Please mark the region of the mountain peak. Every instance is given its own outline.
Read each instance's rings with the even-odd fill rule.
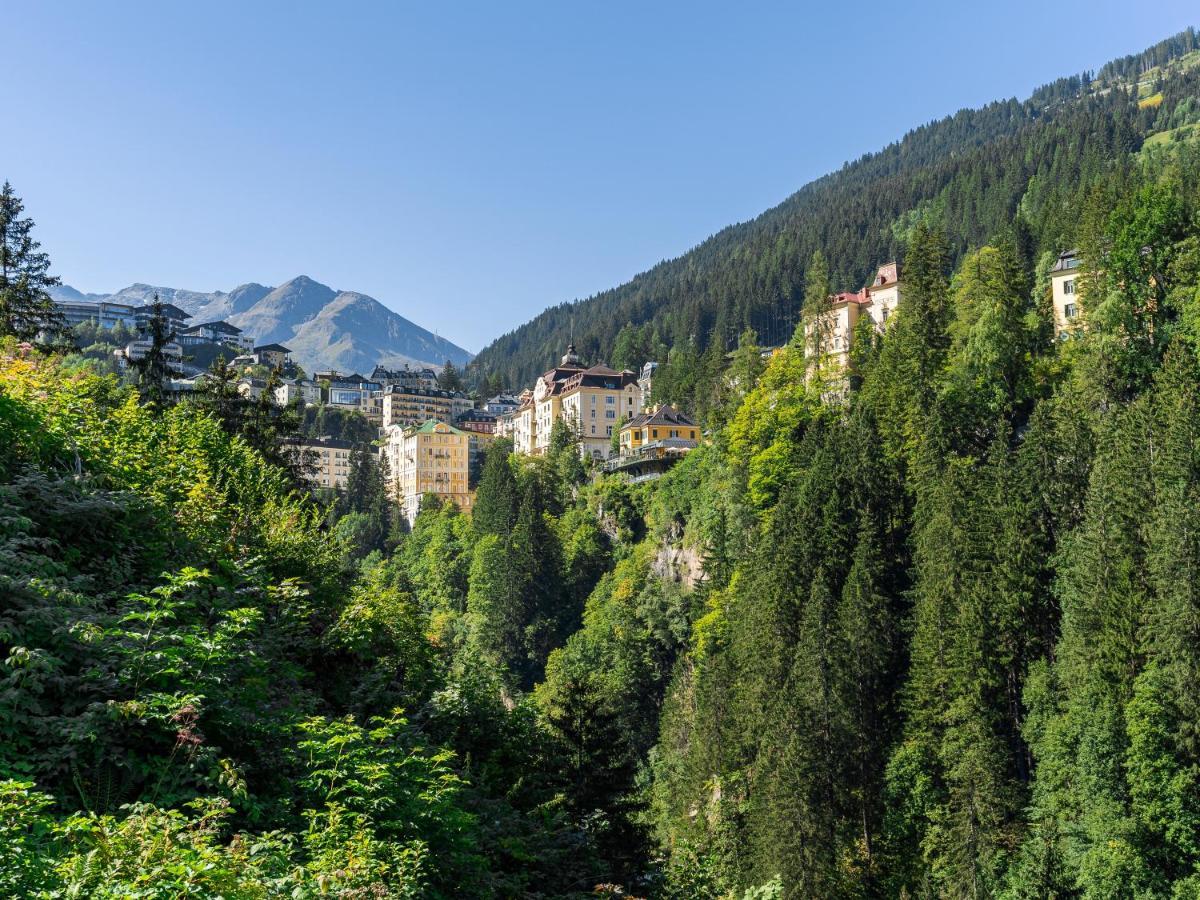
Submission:
[[[470,361],[472,354],[403,317],[368,295],[353,291],[337,291],[302,273],[275,287],[248,281],[226,292],[205,293],[136,282],[114,294],[84,294],[69,286],[57,286],[51,293],[56,299],[124,302],[136,305],[149,302],[155,293],[189,313],[196,321],[229,320],[259,343],[282,342],[292,349],[294,359],[306,369],[370,370],[377,364],[439,367],[448,359],[460,366]]]

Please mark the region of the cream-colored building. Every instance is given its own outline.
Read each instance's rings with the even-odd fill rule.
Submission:
[[[307,480],[316,487],[333,489],[345,487],[349,476],[350,460],[354,446],[352,442],[327,438],[308,438],[300,440],[285,441],[283,446],[290,452],[295,454],[298,460],[306,463],[310,469],[306,475]]]
[[[643,409],[642,390],[636,375],[631,371],[619,372],[599,364],[573,376],[562,385],[560,417],[577,433],[582,454],[598,460],[606,460],[611,453],[612,437],[623,419],[629,419],[639,414]]]
[[[472,401],[462,393],[397,384],[389,386],[382,394],[380,414],[382,426],[386,428],[395,425],[403,427],[418,425],[430,420],[450,421],[474,407]]]
[[[528,417],[524,406],[517,411],[513,421],[514,448],[519,452],[543,455],[549,448],[554,423],[561,420],[570,426],[579,439],[581,455],[595,459],[607,459],[611,451],[611,439],[621,420],[631,418],[643,410],[642,391],[636,374],[629,370],[618,372],[602,364],[585,368],[581,363],[574,346],[570,344],[559,365],[543,374],[535,384]]]
[[[869,314],[866,310],[871,303],[865,291],[857,293],[842,292],[831,297],[827,309],[819,315],[809,318],[805,323],[805,353],[809,358],[828,360],[840,369],[849,365],[853,334],[861,317]]]
[[[422,499],[427,494],[433,494],[445,501],[454,503],[466,512],[471,510],[474,498],[469,483],[470,435],[444,422],[428,421],[422,425],[405,428],[395,425],[385,428],[385,440],[380,452],[386,460],[389,474],[389,492],[410,524],[414,522]]]
[[[535,405],[531,391],[525,391],[529,396],[523,398],[522,405],[516,410],[504,416],[505,422],[504,427],[508,437],[512,440],[514,452],[531,455],[535,452],[536,418]]]
[[[1070,250],[1061,254],[1050,272],[1051,289],[1055,337],[1064,337],[1083,327],[1083,312],[1079,297],[1079,257],[1077,251]]]
[[[849,365],[854,332],[860,320],[865,316],[871,320],[876,331],[881,333],[886,329],[901,301],[900,267],[898,263],[892,262],[879,267],[871,285],[857,292],[842,292],[831,296],[827,311],[805,322],[805,352],[807,356],[827,359],[840,369]]]

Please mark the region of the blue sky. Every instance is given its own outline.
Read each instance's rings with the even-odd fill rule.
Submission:
[[[0,172],[24,198],[59,276],[82,291],[112,291],[136,281],[202,290],[227,289],[249,280],[273,285],[303,272],[336,288],[362,291],[473,351],[552,304],[603,290],[780,201],[807,181],[893,140],[921,122],[1002,97],[1027,95],[1037,85],[1143,48],[1199,20],[1194,2],[826,3],[821,4],[501,2],[483,3],[53,3],[12,5],[0,14],[6,54]]]

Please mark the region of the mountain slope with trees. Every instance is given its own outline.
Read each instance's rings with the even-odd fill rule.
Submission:
[[[902,255],[908,234],[917,221],[934,221],[946,231],[954,261],[1002,230],[1010,230],[1026,262],[1070,244],[1069,210],[1076,206],[1114,158],[1139,149],[1150,134],[1165,134],[1197,120],[1195,59],[1200,37],[1190,29],[1144,52],[1103,67],[1098,74],[1067,77],[1042,87],[1023,102],[1012,99],[956,114],[913,130],[901,140],[813,182],[756,219],[724,229],[679,258],[663,262],[621,286],[580,301],[557,305],[482,349],[475,363],[478,372],[511,387],[527,384],[572,340],[587,359],[604,359],[614,366],[637,365],[670,351],[687,357],[715,344],[723,351],[731,350],[743,330],[750,327],[767,346],[785,343],[800,318],[808,266],[816,250],[824,255],[834,289],[856,289],[867,281],[877,266]]]
[[[634,483],[586,469],[569,427],[558,421],[544,457],[516,457],[501,440],[486,454],[471,515],[426,496],[411,531],[395,519],[374,454],[354,452],[347,489],[332,499],[310,495],[278,441],[296,422],[221,385],[165,407],[146,371],[136,390],[5,333],[0,341],[0,703],[0,894],[25,897],[418,898],[640,897],[666,900],[1189,898],[1200,894],[1200,143],[1186,137],[1198,94],[1182,62],[1159,83],[1150,66],[1184,60],[1170,43],[1112,67],[1147,75],[1147,109],[1171,104],[1178,141],[1112,146],[1083,187],[1062,197],[1061,241],[1078,248],[1079,329],[1055,336],[1048,274],[1053,252],[1030,253],[1018,209],[965,251],[938,217],[915,216],[903,233],[904,296],[885,329],[858,328],[845,373],[810,364],[803,321],[769,359],[747,328],[731,353],[684,349],[665,387],[702,400],[709,436],[657,481]],[[801,290],[804,317],[820,315],[841,263],[814,250]],[[30,244],[11,256],[49,277]]]

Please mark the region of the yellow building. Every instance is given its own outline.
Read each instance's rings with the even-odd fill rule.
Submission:
[[[1050,273],[1055,337],[1066,336],[1083,326],[1082,308],[1079,298],[1079,266],[1080,262],[1077,251],[1072,250],[1061,253]]]
[[[652,410],[634,417],[620,429],[620,448],[622,456],[634,453],[648,446],[658,444],[683,449],[692,449],[697,445],[700,433],[697,424],[685,414],[668,405],[660,405]]]
[[[410,524],[415,520],[423,495],[433,494],[445,501],[452,502],[465,511],[471,511],[474,496],[469,486],[470,435],[444,422],[429,421],[422,425],[403,428],[394,424],[385,429],[385,442],[380,451],[388,464],[389,490]]]

